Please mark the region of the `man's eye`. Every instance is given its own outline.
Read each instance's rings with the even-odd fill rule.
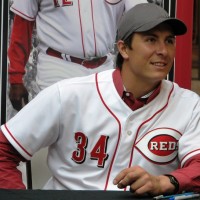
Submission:
[[[147,41],[150,42],[155,42],[155,38],[148,38]]]
[[[168,38],[167,43],[171,44],[175,44],[175,39],[169,39]]]

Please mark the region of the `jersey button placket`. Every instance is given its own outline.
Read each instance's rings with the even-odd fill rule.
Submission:
[[[128,130],[127,133],[129,136],[132,134],[132,131]]]

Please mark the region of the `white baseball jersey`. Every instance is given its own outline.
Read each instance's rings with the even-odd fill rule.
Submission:
[[[183,166],[186,161],[192,156],[200,153],[200,105],[199,96],[193,92],[185,89],[181,88],[176,84],[163,79],[161,86],[161,91],[155,99],[143,107],[133,111],[126,105],[119,95],[114,85],[112,76],[113,70],[108,70],[103,72],[84,77],[64,80],[55,84],[44,90],[14,117],[1,127],[4,134],[21,155],[28,159],[41,148],[49,146],[48,164],[52,174],[52,177],[44,187],[46,189],[97,190],[118,190],[117,186],[113,185],[112,181],[117,174],[125,168],[136,165],[139,165],[144,168],[150,173],[156,175],[169,173],[177,168],[179,164]]]
[[[144,0],[69,0],[65,1],[61,0],[15,0],[11,7],[11,11],[30,21],[36,20],[37,32],[40,42],[40,46],[45,52],[48,47],[50,47],[60,52],[73,56],[81,58],[97,57],[101,57],[112,51],[118,23],[125,10],[127,10],[135,5],[139,3],[148,2]]]
[[[37,80],[38,84],[42,89],[62,79],[79,76],[83,76],[108,69],[112,67],[113,57],[110,53],[113,52],[115,39],[116,35],[117,25],[123,14],[126,11],[137,4],[147,2],[147,0],[68,0],[64,1],[60,0],[15,0],[11,7],[11,11],[30,21],[36,20],[37,32],[39,43],[39,49],[40,51],[38,59],[37,72]],[[77,64],[46,55],[46,51],[49,47],[62,53],[68,56],[68,55],[80,58],[102,57],[108,54],[108,59],[101,67],[94,69],[87,69]]]

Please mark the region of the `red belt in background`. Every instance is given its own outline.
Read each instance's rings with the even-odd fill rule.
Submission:
[[[107,56],[102,57],[98,58],[94,58],[90,60],[87,60],[71,56],[68,57],[70,58],[69,60],[66,56],[65,59],[62,57],[62,53],[59,52],[51,48],[49,48],[46,50],[46,54],[52,56],[62,59],[70,61],[81,65],[87,68],[90,68],[91,69],[99,67],[101,65],[106,61],[107,57]]]

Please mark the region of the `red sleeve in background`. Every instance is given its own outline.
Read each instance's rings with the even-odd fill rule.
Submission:
[[[191,191],[200,192],[200,154],[198,154],[196,155],[191,157],[185,164],[183,168],[175,170],[175,171],[171,173],[178,181],[180,186],[179,185],[179,190],[182,191]]]
[[[18,170],[17,167],[21,161],[26,161],[13,147],[4,135],[0,129],[0,188],[3,189],[26,189],[24,185],[22,180],[22,176],[21,171]]]
[[[29,21],[17,15],[15,15],[11,34],[10,43],[8,50],[8,56],[10,61],[9,70],[9,79],[10,83],[23,83],[23,82],[22,78],[25,73],[25,66],[29,58],[32,42],[32,33],[35,22],[36,21]]]

